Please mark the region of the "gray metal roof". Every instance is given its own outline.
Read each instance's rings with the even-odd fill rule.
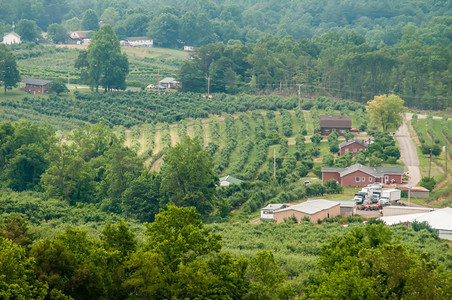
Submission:
[[[230,183],[239,184],[243,181],[241,180],[229,175],[219,178],[220,183],[221,182],[226,181]]]
[[[351,118],[343,116],[331,115],[321,115],[319,116],[320,122],[320,127],[326,127],[343,128],[347,128],[345,129],[351,128]]]
[[[340,203],[328,200],[323,199],[319,199],[317,200],[312,200],[308,201],[282,209],[275,211],[275,213],[283,212],[284,211],[293,210],[301,212],[307,214],[312,215],[321,211],[340,205]]]
[[[350,145],[354,143],[357,143],[365,147],[366,147],[369,145],[362,140],[355,138],[351,138],[353,139],[350,139],[344,142],[339,144],[339,147],[342,148],[346,146]]]
[[[452,230],[452,208],[448,207],[440,209],[430,212],[426,213],[403,215],[383,217],[381,219],[384,223],[388,225],[392,225],[400,223],[411,222],[417,221],[418,222],[426,222],[434,229],[448,230]]]
[[[403,175],[404,169],[400,167],[369,167],[359,164],[355,164],[351,166],[344,168],[336,168],[322,167],[320,172],[335,172],[339,173],[341,177],[348,175],[357,171],[361,171],[375,177],[382,177],[385,175]]]
[[[35,78],[25,78],[27,79],[23,79],[22,82],[23,83],[30,85],[40,86],[44,86],[53,81],[49,80],[47,80]]]

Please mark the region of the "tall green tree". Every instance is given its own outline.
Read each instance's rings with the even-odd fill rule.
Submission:
[[[370,119],[373,124],[381,128],[385,132],[390,130],[394,131],[398,129],[402,123],[406,109],[404,106],[404,101],[397,95],[392,94],[388,96],[386,95],[375,96],[373,100],[368,102],[366,108],[370,116]]]
[[[47,35],[50,40],[55,44],[64,43],[68,35],[64,26],[60,24],[55,23],[50,25],[49,26],[47,30]]]
[[[204,218],[213,210],[213,205],[217,197],[216,185],[218,182],[218,177],[213,170],[214,167],[212,158],[201,146],[198,140],[193,140],[187,136],[182,142],[169,149],[164,159],[164,165],[162,169],[162,190],[169,198],[170,202],[178,206],[194,206]]]
[[[80,51],[79,55],[75,63],[75,68],[81,69],[84,78],[91,87],[95,88],[97,93],[99,85],[103,86],[105,91],[110,91],[113,89],[126,89],[126,84],[125,80],[129,71],[129,67],[127,55],[122,53],[119,45],[119,41],[111,26],[109,25],[104,25],[99,31],[94,34],[91,42],[86,51],[84,50]]]
[[[20,75],[17,66],[14,54],[11,51],[6,45],[0,43],[0,81],[2,81],[4,85],[4,95],[6,93],[7,88],[15,87],[20,80]]]
[[[98,17],[96,13],[93,9],[89,9],[84,12],[83,17],[81,22],[81,26],[82,30],[93,30],[95,31],[99,29],[99,22]]]
[[[17,32],[21,37],[21,39],[25,41],[36,42],[39,37],[41,36],[40,31],[35,21],[26,19],[23,19],[18,22],[16,30]]]

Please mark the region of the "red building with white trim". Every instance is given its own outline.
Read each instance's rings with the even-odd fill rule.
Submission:
[[[350,186],[365,186],[377,182],[385,184],[389,184],[393,183],[400,184],[402,183],[402,176],[404,172],[403,168],[397,167],[368,167],[360,164],[356,164],[349,167],[343,168],[333,168],[323,167],[321,168],[322,176],[322,183],[332,179],[336,180],[340,185],[345,187]]]
[[[340,156],[342,156],[347,153],[352,153],[354,157],[359,151],[364,151],[367,149],[368,145],[367,141],[360,140],[360,139],[353,138],[344,142],[339,145],[340,151]]]
[[[47,84],[48,84],[53,81],[49,80],[31,78],[27,78],[27,79],[22,80],[22,83],[25,83],[25,87],[20,90],[26,91],[32,94],[40,94],[49,93],[53,91],[47,89]]]

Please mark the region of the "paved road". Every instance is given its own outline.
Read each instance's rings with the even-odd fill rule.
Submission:
[[[405,165],[408,169],[409,176],[409,180],[407,186],[416,186],[421,179],[421,176],[419,168],[419,160],[417,154],[415,145],[410,136],[407,125],[407,121],[411,120],[412,114],[407,113],[404,121],[402,125],[396,133],[396,137],[399,143],[400,147],[401,154],[401,158]]]

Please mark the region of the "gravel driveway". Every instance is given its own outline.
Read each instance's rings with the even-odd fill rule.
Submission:
[[[417,154],[415,145],[410,136],[408,131],[407,122],[411,120],[412,114],[405,114],[405,119],[402,125],[396,133],[396,137],[399,143],[401,154],[401,158],[403,162],[408,169],[409,176],[409,180],[406,186],[416,186],[421,179],[421,176],[419,168],[419,160]]]

